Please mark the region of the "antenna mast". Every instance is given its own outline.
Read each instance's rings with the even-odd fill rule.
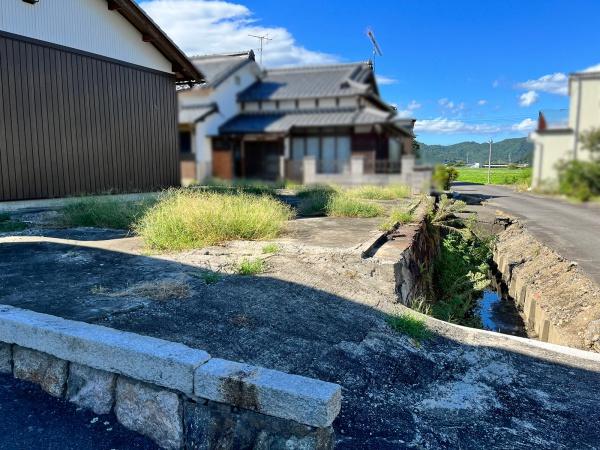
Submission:
[[[379,45],[377,42],[373,31],[369,28],[368,30],[367,28],[367,36],[371,42],[372,44],[372,60],[373,72],[375,69],[375,56],[383,56],[383,54]]]
[[[253,37],[259,39],[260,43],[260,50],[259,48],[260,53],[260,57],[259,62],[262,67],[263,51],[263,44],[269,41],[272,41],[273,39],[268,37],[268,33],[267,35],[256,35],[250,34],[247,36]]]

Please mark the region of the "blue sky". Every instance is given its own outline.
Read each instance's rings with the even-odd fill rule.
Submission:
[[[191,0],[146,0],[139,3],[188,54],[203,54],[256,48],[258,43],[247,35],[268,33],[274,40],[265,47],[265,66],[276,66],[358,61],[370,58],[371,48],[365,32],[371,26],[385,54],[375,61],[383,99],[397,106],[400,113],[417,119],[419,139],[426,143],[453,143],[465,140],[486,141],[527,135],[537,117],[538,109],[567,109],[566,80],[568,73],[588,69],[600,63],[600,54],[594,50],[600,42],[600,1],[584,0],[488,0],[484,1],[400,0],[369,1],[261,0],[217,1]]]

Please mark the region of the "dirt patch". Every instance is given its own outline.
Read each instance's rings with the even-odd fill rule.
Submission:
[[[139,283],[120,291],[110,293],[109,295],[117,297],[140,297],[149,298],[153,300],[164,301],[175,299],[184,299],[190,297],[190,287],[188,283],[182,280],[172,279],[165,279],[156,281]]]
[[[543,340],[579,348],[600,350],[600,342],[586,336],[591,325],[600,319],[600,288],[573,262],[567,260],[535,239],[527,230],[517,223],[508,227],[499,237],[494,254],[504,278],[508,283],[512,296],[522,303],[521,307],[526,319],[539,336]]]

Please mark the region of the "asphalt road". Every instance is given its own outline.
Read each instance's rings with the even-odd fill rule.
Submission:
[[[486,200],[485,207],[497,209],[514,216],[518,217],[521,221],[534,236],[565,258],[577,262],[583,271],[587,273],[596,283],[600,284],[600,205],[594,204],[574,204],[558,199],[525,193],[518,193],[507,187],[479,185],[464,183],[455,183],[452,187],[453,191],[463,194],[474,195]]]
[[[17,380],[8,375],[0,374],[0,450],[95,450],[126,449],[157,449],[158,447],[146,438],[121,426],[112,415],[99,416],[89,411],[78,408],[69,402],[51,397],[34,384]]]

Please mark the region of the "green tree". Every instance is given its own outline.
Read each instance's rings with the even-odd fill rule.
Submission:
[[[600,128],[593,128],[583,132],[580,136],[581,143],[583,148],[590,151],[592,159],[596,161],[600,161]]]

